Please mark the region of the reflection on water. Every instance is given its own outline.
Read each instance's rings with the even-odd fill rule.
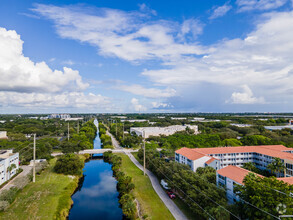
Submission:
[[[117,182],[112,175],[111,165],[105,162],[101,159],[96,160],[92,160],[86,163],[84,169],[84,179],[81,188],[80,186],[72,197],[74,204],[70,211],[69,218],[71,220],[78,219],[104,219],[102,220],[122,219],[122,211],[119,207],[118,198],[118,193],[116,187]],[[101,143],[98,134],[94,142],[94,148],[101,148]]]
[[[83,184],[79,191],[76,192],[72,197],[74,204],[70,212],[69,219],[101,219],[105,220],[109,219],[122,219],[122,211],[119,207],[118,198],[118,193],[116,190],[116,180],[112,176],[111,164],[106,163],[102,160],[92,160],[86,164],[84,170],[85,170],[84,174],[85,176]]]

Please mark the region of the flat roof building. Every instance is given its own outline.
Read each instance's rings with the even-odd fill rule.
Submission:
[[[19,153],[13,153],[13,151],[11,150],[0,150],[0,185],[7,181],[16,174],[19,167]],[[16,167],[9,172],[8,169],[13,163],[15,166]]]
[[[7,135],[7,131],[0,131],[0,139],[8,139]]]
[[[130,128],[130,133],[134,132],[135,134],[139,136],[143,136],[146,138],[150,137],[151,136],[155,136],[164,135],[168,136],[173,134],[179,131],[185,131],[187,127],[193,130],[194,130],[194,134],[198,134],[198,126],[194,125],[172,125],[174,126],[162,127],[134,127]]]

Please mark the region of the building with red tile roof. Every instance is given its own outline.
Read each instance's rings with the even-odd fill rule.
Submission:
[[[190,164],[195,163],[194,166],[197,167],[201,166],[203,167],[207,166],[211,166],[216,169],[220,169],[230,165],[237,166],[242,166],[244,163],[251,162],[255,164],[257,168],[262,169],[266,169],[267,165],[271,163],[274,158],[280,158],[284,163],[286,167],[284,173],[279,174],[285,177],[293,176],[293,148],[288,148],[282,145],[264,145],[262,146],[250,146],[228,147],[204,148],[181,148],[175,152],[175,160],[183,164],[184,160],[180,160],[181,157],[186,158],[191,161]],[[205,159],[204,163],[199,164],[195,161],[202,161],[204,157]],[[217,164],[213,162],[216,160]]]

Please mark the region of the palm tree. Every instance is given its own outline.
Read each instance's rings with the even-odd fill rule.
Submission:
[[[272,163],[268,165],[267,168],[271,170],[272,173],[276,173],[274,174],[278,177],[280,174],[281,173],[283,174],[284,173],[284,169],[286,168],[284,164],[280,158],[274,158],[272,162],[270,162]]]
[[[7,174],[9,174],[9,178],[10,180],[11,171],[16,168],[16,165],[15,164],[11,164],[7,169]]]

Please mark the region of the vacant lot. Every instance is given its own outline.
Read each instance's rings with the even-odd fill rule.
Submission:
[[[154,190],[148,177],[143,175],[143,172],[134,165],[127,155],[119,154],[123,158],[122,165],[122,170],[128,175],[132,177],[135,185],[134,194],[135,197],[139,202],[144,215],[148,215],[148,219],[155,219],[164,220],[162,219],[170,220],[174,218],[170,212],[158,196]]]
[[[41,174],[36,176],[36,183],[29,183],[17,196],[16,200],[12,204],[7,211],[0,213],[0,219],[10,220],[23,219],[53,219],[58,209],[59,201],[60,197],[67,198],[67,204],[68,202],[68,198],[74,190],[72,187],[77,183],[77,177],[72,177],[60,174],[53,173],[53,167],[56,161],[55,159],[51,161],[49,167],[44,170]],[[64,210],[63,214],[66,214],[66,210]],[[71,187],[67,187],[70,185]]]

